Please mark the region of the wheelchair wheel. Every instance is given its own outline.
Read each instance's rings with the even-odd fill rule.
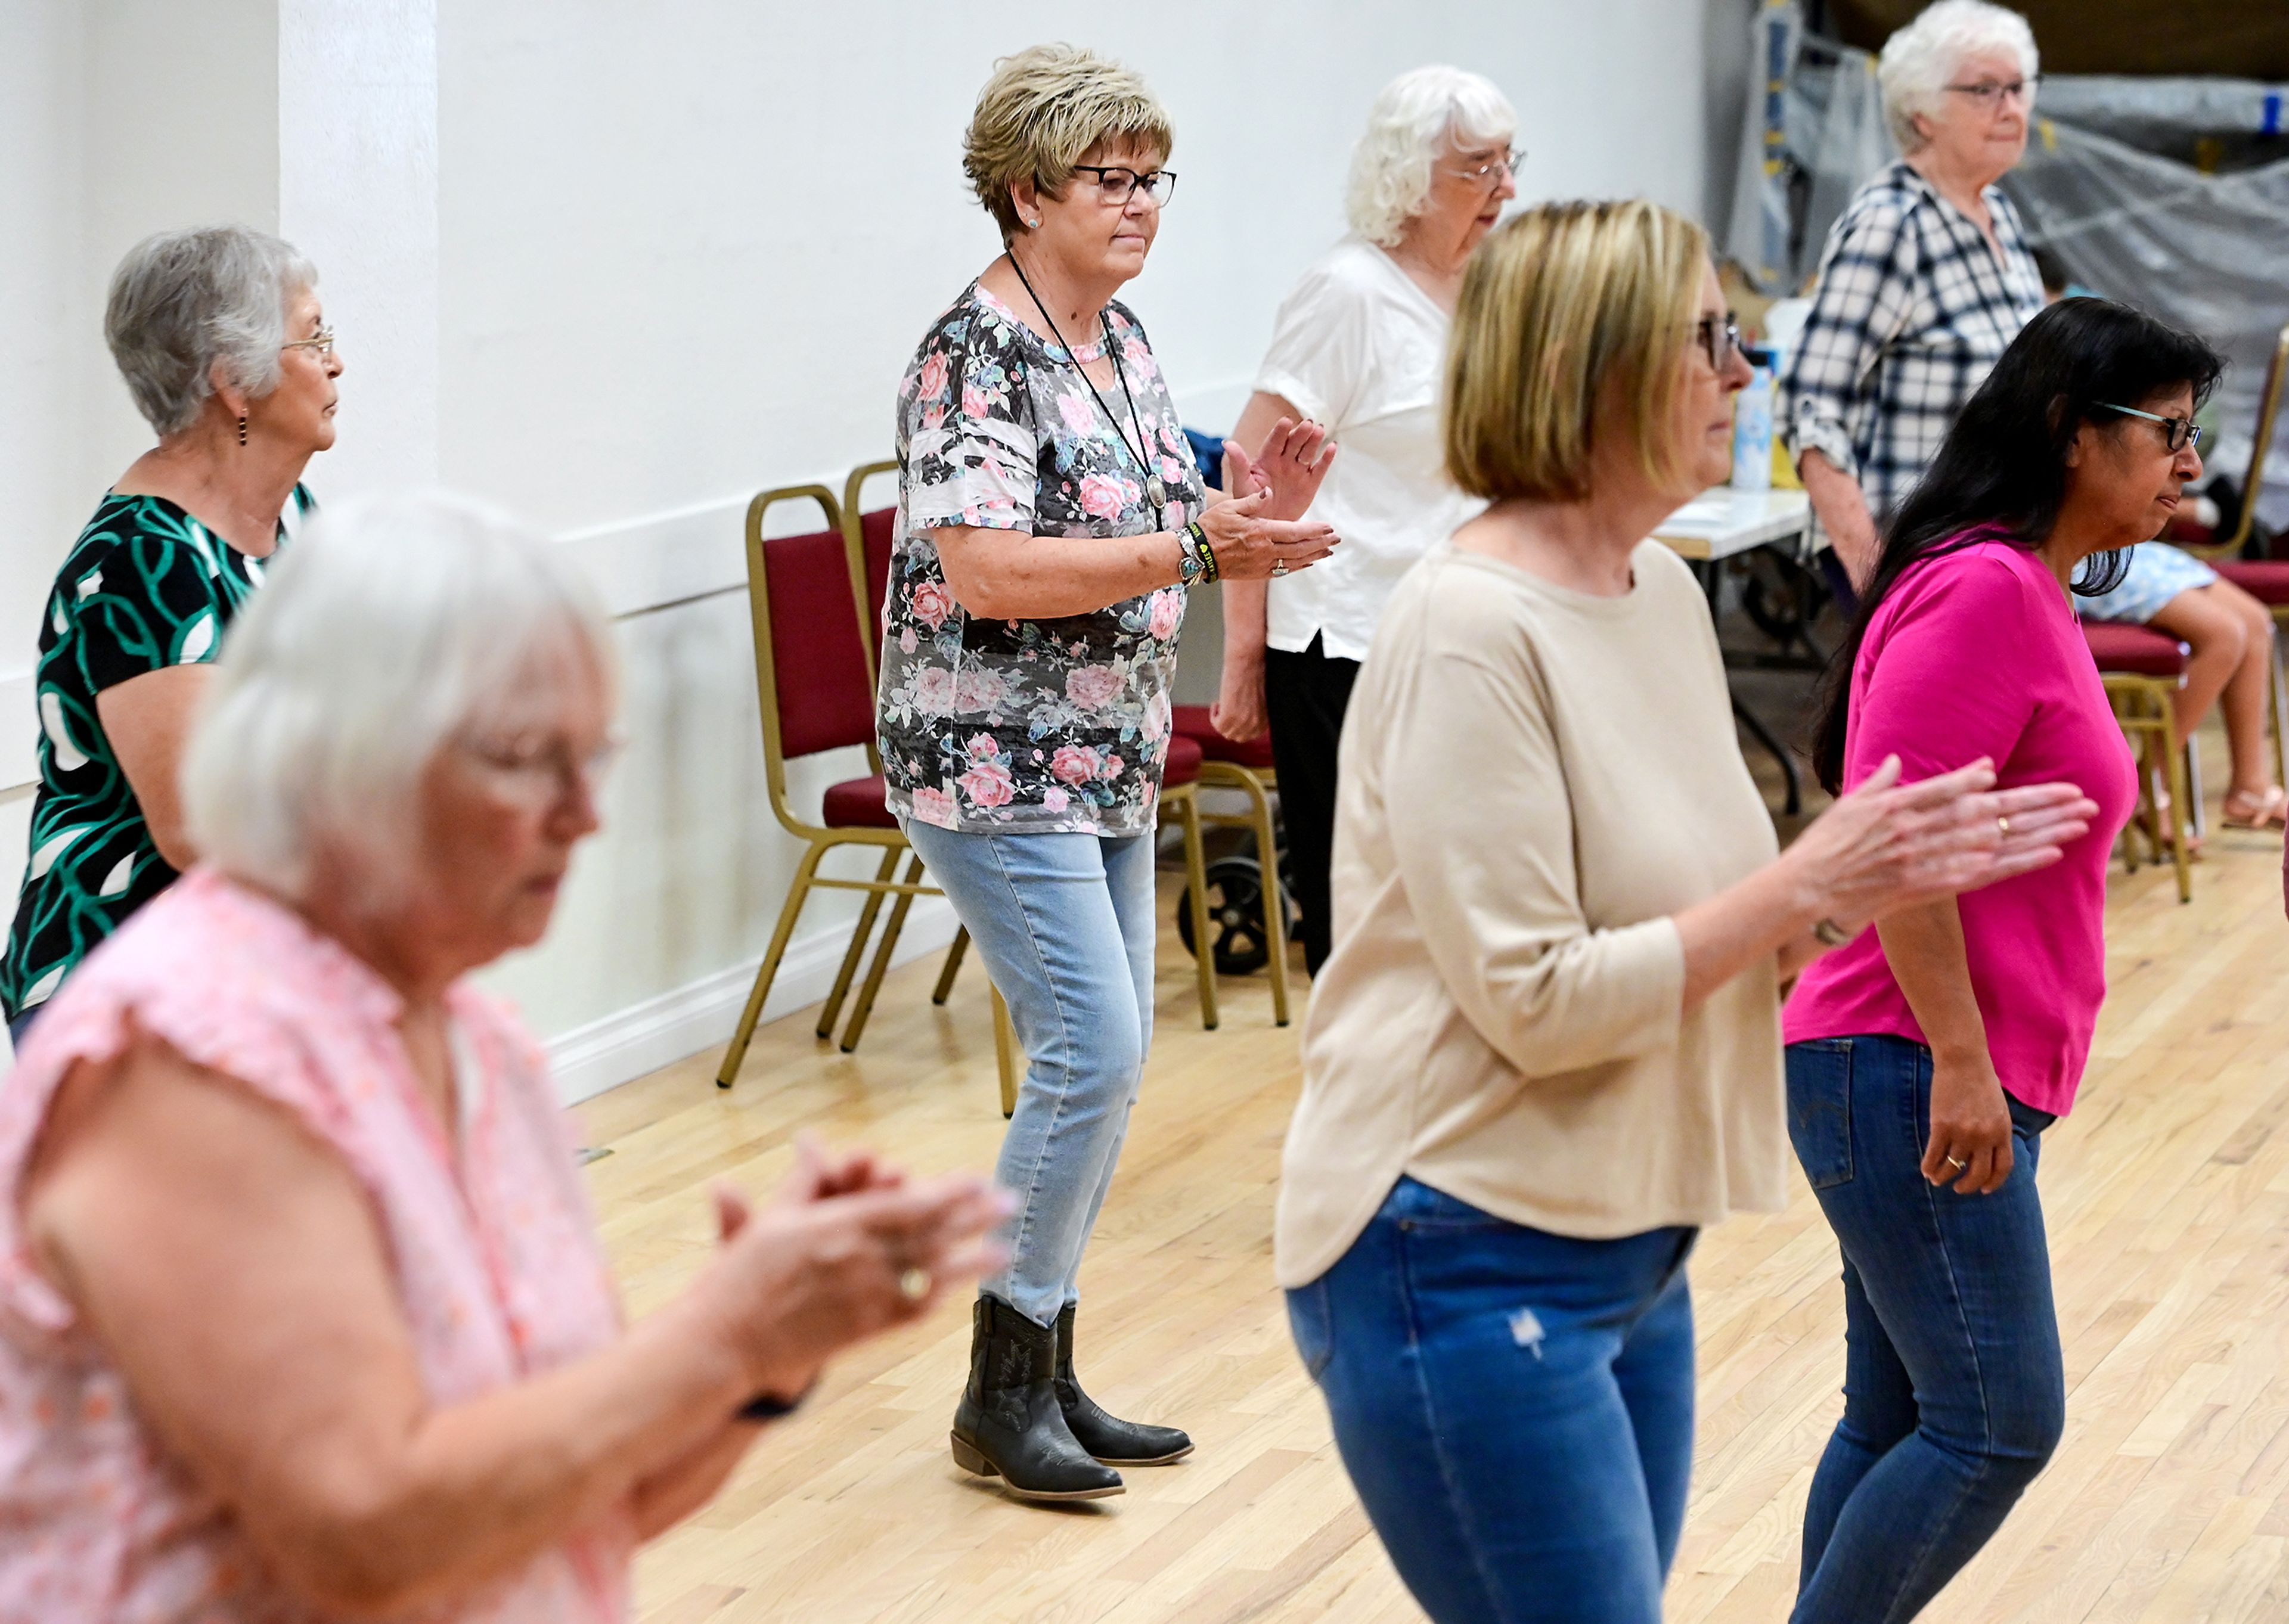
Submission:
[[[1206,867],[1207,906],[1212,935],[1215,969],[1220,976],[1246,976],[1264,968],[1270,961],[1270,951],[1264,926],[1262,868],[1254,857],[1233,855],[1211,863]],[[1179,935],[1184,947],[1196,957],[1200,950],[1194,937],[1188,887],[1178,899],[1176,918]],[[1291,929],[1294,919],[1292,904],[1288,904]]]

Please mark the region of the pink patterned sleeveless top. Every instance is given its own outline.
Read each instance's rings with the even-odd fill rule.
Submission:
[[[364,964],[281,905],[205,870],[194,871],[147,906],[74,973],[30,1034],[17,1070],[0,1087],[0,1612],[12,1619],[125,1624],[302,1620],[314,1616],[275,1585],[230,1514],[143,1429],[122,1378],[77,1321],[71,1305],[34,1268],[22,1228],[22,1177],[60,1079],[76,1061],[107,1061],[124,1047],[128,1021],[283,1106],[339,1155],[371,1197],[431,1399],[449,1406],[587,1354],[618,1334],[618,1304],[541,1054],[513,1018],[465,985],[451,993],[463,1095],[459,1156],[419,1091],[394,1027],[399,999]],[[626,1618],[633,1523],[618,1512],[480,1594],[422,1616],[459,1624],[611,1624]]]

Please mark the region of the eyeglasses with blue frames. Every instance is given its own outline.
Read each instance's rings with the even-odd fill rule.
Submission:
[[[2109,402],[2094,402],[2100,408],[2161,425],[2165,427],[2167,449],[2173,454],[2189,447],[2198,448],[2204,431],[2188,418],[2162,416],[2149,412]]]
[[[1127,166],[1075,165],[1075,171],[1094,175],[1100,196],[1105,203],[1126,205],[1140,185],[1154,205],[1165,205],[1172,195],[1176,179],[1176,172],[1161,169],[1142,174]]]

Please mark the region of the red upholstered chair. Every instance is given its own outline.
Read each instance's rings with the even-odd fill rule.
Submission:
[[[897,896],[900,917],[914,895],[941,894],[921,882],[918,859],[903,881],[896,878],[899,857],[911,849],[887,808],[875,739],[873,641],[860,602],[863,563],[858,551],[847,544],[837,499],[824,486],[811,485],[762,491],[748,506],[746,548],[769,800],[776,819],[807,847],[717,1077],[720,1087],[732,1086],[805,901],[815,888],[859,890],[868,896],[816,1030],[829,1038],[885,895]],[[865,748],[872,774],[828,787],[817,824],[800,816],[788,803],[786,762],[854,744]],[[829,522],[822,531],[764,540],[767,512],[783,501],[816,502]],[[873,880],[824,878],[817,872],[822,856],[839,846],[874,847],[882,856]],[[889,956],[886,947],[866,989],[869,1004]],[[846,1052],[856,1046],[862,1010],[843,1041]],[[1004,1074],[1005,1113],[1013,1097],[1012,1079]]]
[[[2139,745],[2141,824],[2157,856],[2167,848],[2174,864],[2181,902],[2191,901],[2189,832],[2193,808],[2184,745],[2177,736],[2173,698],[2183,682],[2189,650],[2175,639],[2140,625],[2085,621],[2082,628],[2121,726]],[[2168,816],[2157,807],[2151,789],[2157,776],[2165,783],[2170,803]],[[2138,865],[2134,832],[2126,831],[2124,849],[2126,864],[2133,873]]]
[[[1200,744],[1177,733],[1170,737],[1160,801],[1163,814],[1174,809],[1182,825],[1188,881],[1187,891],[1194,942],[1205,944],[1208,940],[1206,872],[1197,793],[1204,760]],[[1204,951],[1194,954],[1203,1027],[1213,1031],[1219,1023],[1213,951]]]
[[[1247,816],[1201,812],[1201,822],[1249,827],[1255,835],[1261,875],[1260,901],[1276,1025],[1289,1024],[1286,903],[1279,880],[1277,837],[1269,797],[1277,785],[1269,736],[1244,743],[1227,738],[1216,729],[1207,705],[1177,705],[1174,711],[1174,733],[1200,745],[1203,756],[1198,782],[1204,787],[1234,789],[1248,796],[1252,807]],[[1212,953],[1214,944],[1196,931],[1193,940],[1196,953]]]

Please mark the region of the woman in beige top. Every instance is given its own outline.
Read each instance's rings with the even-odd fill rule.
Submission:
[[[1305,1088],[1288,1142],[1276,1240],[1298,1348],[1326,1395],[1346,1466],[1404,1579],[1435,1620],[1656,1624],[1684,1506],[1692,1436],[1693,1330],[1683,1264],[1698,1229],[1734,1210],[1782,1206],[1785,1155],[1778,991],[1803,965],[1885,911],[2043,866],[2083,828],[2090,805],[2062,784],[1993,793],[1989,763],[1902,787],[1893,762],[1809,827],[1783,856],[1737,749],[1714,630],[1689,571],[1648,534],[1665,514],[1729,471],[1730,396],[1750,378],[1698,227],[1655,204],[1546,204],[1494,232],[1464,275],[1444,386],[1446,466],[1458,488],[1492,505],[1429,554],[1396,592],[1362,670],[1344,728],[1334,874],[1335,940],[1305,1031]]]

